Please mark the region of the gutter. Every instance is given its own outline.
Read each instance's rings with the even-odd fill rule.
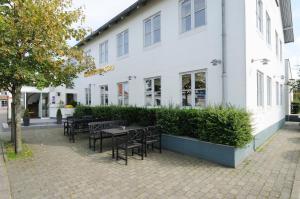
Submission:
[[[222,0],[222,105],[226,105],[227,103],[227,73],[226,60],[226,56],[225,52],[226,48],[226,33],[225,35],[226,30],[225,9],[225,0]]]

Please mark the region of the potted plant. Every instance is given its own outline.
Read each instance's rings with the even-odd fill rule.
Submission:
[[[27,109],[25,109],[23,116],[23,125],[25,126],[29,126],[30,124],[30,117],[29,110]]]
[[[57,121],[57,124],[62,124],[62,113],[60,107],[57,111],[56,117]]]

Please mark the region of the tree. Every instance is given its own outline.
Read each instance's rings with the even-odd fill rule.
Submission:
[[[94,64],[93,60],[77,47],[72,47],[67,44],[69,40],[74,39],[78,41],[84,38],[88,31],[81,26],[84,20],[82,8],[72,9],[72,0],[0,0],[0,89],[8,90],[12,95],[12,136],[15,140],[15,150],[18,154],[22,149],[21,120],[21,89],[24,85],[42,88],[51,86],[56,87],[62,85],[71,85],[74,78],[80,73],[86,70],[90,70],[94,68]]]

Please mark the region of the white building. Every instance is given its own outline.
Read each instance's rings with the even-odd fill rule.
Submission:
[[[283,58],[283,44],[294,41],[291,7],[290,0],[145,0],[140,0],[94,32],[77,45],[94,58],[98,70],[81,76],[75,80],[75,88],[78,92],[78,101],[87,105],[103,105],[112,104],[146,106],[165,106],[172,105],[186,107],[201,107],[225,103],[240,107],[245,108],[253,113],[254,134],[262,133],[267,134],[279,128],[285,117],[284,87],[285,79],[285,66]]]

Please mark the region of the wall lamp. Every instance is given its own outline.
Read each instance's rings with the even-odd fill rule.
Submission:
[[[128,80],[136,79],[136,76],[128,76]]]
[[[214,67],[215,66],[222,64],[222,61],[217,59],[215,59],[211,61],[211,63]]]
[[[258,61],[262,63],[264,65],[269,65],[267,64],[271,61],[269,59],[265,58],[261,59],[253,59],[252,58],[251,63],[258,62]]]
[[[276,78],[280,78],[282,80],[286,79],[285,78],[285,76],[283,75],[279,75],[281,76],[273,76],[274,80]]]

